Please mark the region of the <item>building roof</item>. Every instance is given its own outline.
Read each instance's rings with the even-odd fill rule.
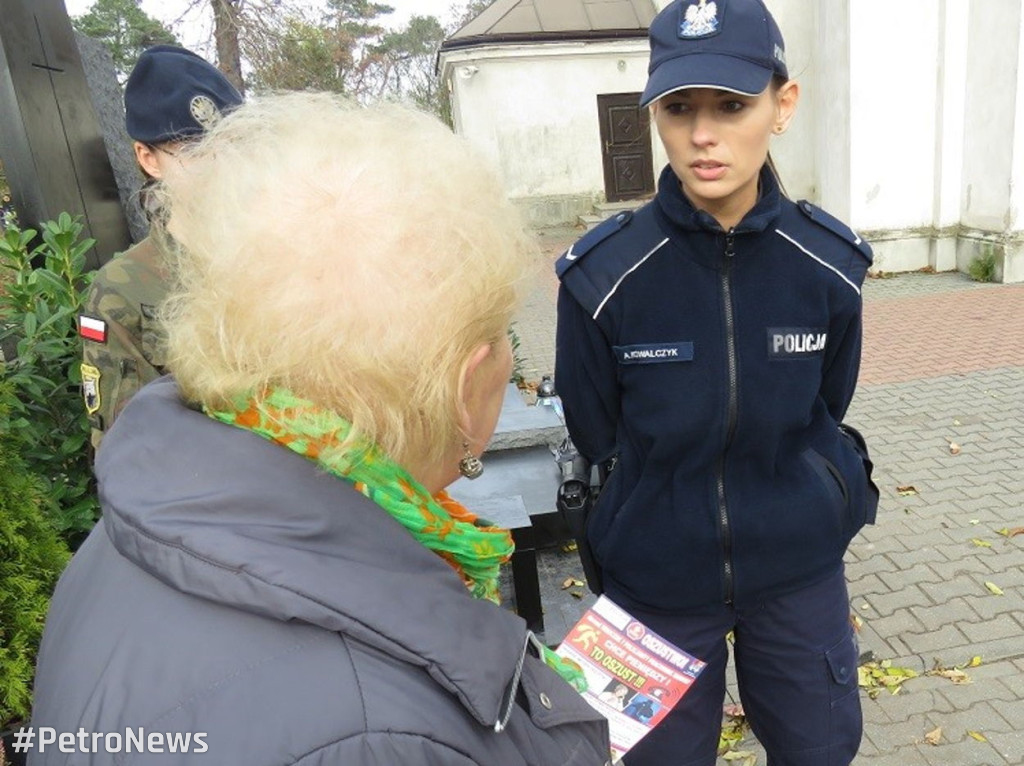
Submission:
[[[496,0],[443,42],[441,50],[505,42],[534,42],[589,39],[610,39],[626,37],[645,37],[649,25],[658,11],[653,0]]]

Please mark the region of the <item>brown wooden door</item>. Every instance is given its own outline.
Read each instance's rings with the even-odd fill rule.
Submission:
[[[640,93],[619,94],[603,94],[597,96],[603,159],[606,199],[610,202],[626,200],[654,193],[653,162],[648,110],[639,108]]]

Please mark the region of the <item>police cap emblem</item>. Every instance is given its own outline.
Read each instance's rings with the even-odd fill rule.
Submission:
[[[719,22],[717,14],[717,5],[715,1],[700,0],[696,3],[692,3],[686,8],[683,20],[680,26],[679,33],[679,38],[690,39],[702,37],[713,34],[718,30]]]

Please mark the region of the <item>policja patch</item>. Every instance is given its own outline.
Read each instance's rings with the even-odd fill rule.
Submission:
[[[82,391],[87,413],[91,415],[97,412],[100,408],[101,404],[100,383],[101,375],[100,370],[93,366],[86,363],[81,363],[82,387]]]
[[[768,354],[771,359],[791,359],[820,354],[826,349],[828,335],[826,328],[767,328]]]

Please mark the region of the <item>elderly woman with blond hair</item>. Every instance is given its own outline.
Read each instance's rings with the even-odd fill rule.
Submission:
[[[431,117],[400,107],[359,108],[322,93],[263,97],[226,117],[163,184],[177,247],[179,290],[164,309],[172,371],[137,394],[104,440],[96,461],[104,518],[79,551],[57,587],[41,650],[33,724],[64,732],[86,731],[70,753],[54,746],[32,754],[30,764],[134,762],[141,749],[145,763],[450,765],[605,764],[609,755],[606,724],[563,679],[573,673],[534,640],[519,617],[496,606],[498,567],[512,552],[509,533],[479,520],[443,492],[461,473],[472,473],[496,422],[512,364],[506,330],[532,262],[532,246],[495,179],[464,142]]]

